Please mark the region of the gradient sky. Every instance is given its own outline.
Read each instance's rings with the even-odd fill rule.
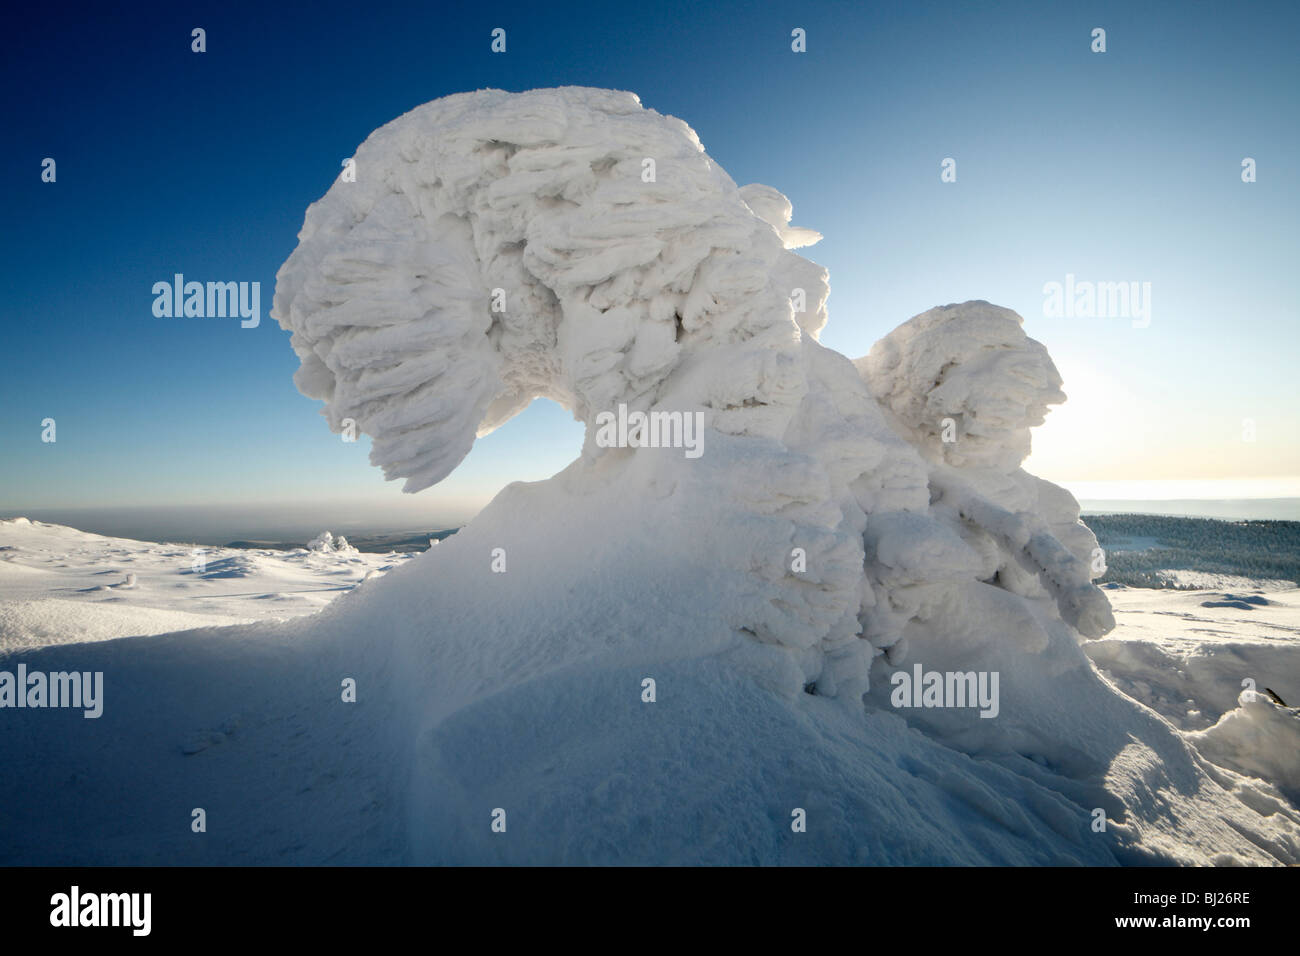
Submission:
[[[821,341],[853,358],[907,317],[936,305],[980,297],[1017,310],[1055,358],[1071,400],[1037,431],[1030,470],[1068,485],[1182,481],[1300,495],[1296,372],[1300,327],[1295,284],[1300,253],[1299,10],[1296,4],[948,3],[365,4],[318,2],[282,6],[223,2],[86,9],[54,3],[14,8],[4,30],[4,293],[0,303],[0,509],[291,502],[407,515],[436,525],[466,518],[509,480],[546,478],[577,455],[582,431],[567,412],[543,401],[485,440],[447,482],[412,498],[367,463],[368,441],[344,445],[290,381],[298,361],[269,312],[276,270],[293,249],[306,207],[328,189],[341,163],[374,128],[437,96],[486,87],[514,90],[570,84],[632,89],[648,107],[683,118],[737,183],[767,182],[792,198],[796,221],[827,237],[804,253],[831,270],[830,320]],[[151,285],[178,272],[196,280],[261,281],[263,323],[250,330],[234,319],[155,319]],[[1079,280],[1151,282],[1151,321],[1043,317],[1044,282]],[[507,29],[508,53],[490,53],[490,30]],[[790,52],[791,28],[807,30],[808,53]],[[207,53],[190,52],[190,30],[207,29]],[[1090,52],[1091,29],[1107,29],[1107,53]],[[58,443],[40,442],[43,418],[57,419]],[[957,159],[957,183],[940,183],[943,158]],[[1241,182],[1241,159],[1257,160],[1258,183]],[[57,183],[41,183],[41,160],[57,159]],[[1241,440],[1245,418],[1254,420],[1255,442]]]

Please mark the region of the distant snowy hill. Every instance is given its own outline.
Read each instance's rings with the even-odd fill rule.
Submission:
[[[373,462],[414,491],[443,479],[483,435],[543,395],[567,407],[588,430],[581,456],[549,481],[510,484],[461,532],[306,617],[22,652],[28,671],[104,672],[104,715],[27,708],[0,712],[2,863],[1179,864],[1300,862],[1300,814],[1287,794],[1300,719],[1272,700],[1244,699],[1209,730],[1183,729],[1103,676],[1087,651],[1115,628],[1097,543],[1071,494],[1022,470],[1031,428],[1064,396],[1058,371],[1015,312],[981,301],[938,307],[907,321],[855,362],[818,344],[829,289],[825,270],[795,253],[818,236],[791,224],[791,203],[769,186],[737,186],[704,152],[693,130],[620,92],[567,88],[518,94],[481,90],[428,103],[376,131],[356,152],[357,182],[339,181],[308,211],[298,247],[279,272],[273,315],[293,333],[300,390],[321,400],[328,425],[371,435]],[[193,809],[205,811],[206,833],[191,831]],[[1243,687],[1227,665],[1211,679]]]

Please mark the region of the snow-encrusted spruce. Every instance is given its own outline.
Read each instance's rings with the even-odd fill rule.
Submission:
[[[952,616],[987,609],[987,590],[1054,607],[1060,618],[1090,637],[1114,626],[1105,597],[1090,583],[1088,558],[1096,544],[1069,494],[1019,469],[1047,403],[1062,401],[1059,376],[1041,346],[1025,337],[1016,314],[984,303],[945,307],[917,317],[884,340],[858,365],[817,343],[829,291],[826,270],[791,251],[821,238],[791,224],[790,200],[767,185],[736,186],[682,121],[648,110],[630,93],[572,87],[515,94],[491,90],[452,96],[424,105],[377,130],[356,150],[356,182],[339,181],[308,211],[298,247],[279,271],[273,311],[302,361],[294,381],[305,394],[325,401],[324,415],[337,432],[348,418],[372,438],[372,461],[417,492],[452,472],[474,443],[541,396],[567,407],[588,429],[581,458],[552,481],[559,495],[619,487],[629,503],[672,495],[681,544],[732,575],[745,599],[727,607],[734,627],[765,643],[787,647],[816,693],[853,699],[866,691],[872,660],[883,650],[900,663],[910,639],[950,629]],[[598,447],[595,418],[622,404],[639,411],[704,412],[704,455],[694,461],[658,450]],[[941,420],[951,416],[960,427],[955,445],[940,442]],[[1042,645],[1032,626],[1019,639],[1030,651]],[[790,560],[796,548],[806,553],[806,568]]]
[[[787,252],[775,228],[752,212],[733,181],[707,157],[694,133],[681,121],[644,109],[631,93],[569,88],[517,94],[486,90],[428,103],[376,131],[356,151],[357,182],[339,182],[308,211],[298,247],[279,272],[273,314],[288,331],[302,364],[294,380],[305,394],[327,401],[325,415],[336,432],[348,417],[373,438],[372,461],[415,492],[450,474],[478,436],[494,430],[540,395],[556,400],[584,422],[622,402],[642,411],[655,403],[665,382],[688,351],[710,368],[711,385],[695,399],[716,411],[714,426],[733,433],[780,433],[781,416],[765,410],[774,395],[792,405],[800,388],[794,362],[777,362],[774,352],[793,349],[790,288],[806,286],[810,305],[803,326],[814,333],[824,323],[825,271]],[[787,227],[790,204],[777,192],[760,189],[750,195],[799,244],[816,235]],[[645,158],[656,162],[654,183],[641,178]],[[494,289],[504,292],[504,310],[492,311]]]
[[[1049,406],[1065,401],[1060,375],[1042,345],[1024,335],[1022,318],[1012,310],[979,301],[936,308],[911,319],[874,345],[869,355],[856,363],[874,396],[889,410],[891,422],[927,460],[933,513],[945,519],[952,530],[968,539],[979,553],[993,556],[982,564],[978,575],[1022,596],[1052,595],[1063,618],[1086,637],[1099,637],[1114,628],[1114,618],[1104,594],[1092,584],[1095,537],[1079,520],[1079,505],[1067,491],[1026,473],[1020,466],[1030,450],[1030,427],[1043,423]]]

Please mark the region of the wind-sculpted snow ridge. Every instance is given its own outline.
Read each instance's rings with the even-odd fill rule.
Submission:
[[[979,301],[934,309],[907,322],[856,363],[818,344],[828,292],[825,270],[793,252],[820,237],[791,223],[790,201],[768,186],[736,187],[682,122],[645,109],[631,93],[570,89],[460,94],[422,106],[375,132],[356,152],[356,182],[338,182],[308,211],[299,246],[280,270],[274,312],[303,362],[295,380],[337,430],[356,426],[373,438],[373,461],[415,491],[446,477],[481,435],[543,395],[567,407],[588,429],[580,457],[549,481],[507,486],[469,525],[428,552],[347,592],[311,619],[34,651],[29,670],[105,670],[105,714],[77,735],[33,710],[13,711],[17,733],[0,736],[0,807],[17,807],[0,863],[736,863],[945,864],[1288,863],[1300,861],[1300,815],[1274,783],[1254,776],[1289,763],[1240,757],[1242,739],[1289,740],[1273,723],[1226,721],[1200,754],[1168,721],[1103,681],[1080,643],[1114,626],[1108,602],[1092,583],[1096,542],[1069,493],[1022,471],[1031,428],[1063,394],[1052,362],[1015,313]],[[671,447],[609,447],[600,419],[620,407],[703,418],[698,457]],[[929,706],[894,686],[917,672],[971,675],[998,692],[979,706]],[[221,835],[196,840],[185,825],[199,795]],[[63,728],[59,747],[19,747],[44,727]],[[89,778],[70,798],[57,782]],[[62,821],[79,820],[77,843]]]

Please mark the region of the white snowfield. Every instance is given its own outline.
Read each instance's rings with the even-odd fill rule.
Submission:
[[[310,550],[289,551],[154,543],[97,535],[62,526],[19,518],[0,521],[0,652],[11,652],[53,644],[78,643],[307,614],[320,610],[343,591],[412,557],[407,554],[362,554],[325,531]]]
[[[1095,544],[1070,493],[1022,471],[1030,430],[1063,395],[1057,370],[1014,312],[979,301],[934,309],[903,324],[856,363],[818,344],[828,292],[826,271],[793,252],[819,237],[791,224],[790,202],[767,186],[736,187],[681,121],[644,109],[631,93],[569,88],[515,94],[485,90],[431,102],[376,131],[356,152],[357,182],[338,182],[308,212],[298,247],[279,272],[274,311],[303,363],[296,380],[338,431],[353,422],[373,438],[373,462],[415,491],[446,477],[475,441],[542,395],[561,403],[588,427],[581,457],[549,481],[508,486],[463,530],[434,549],[344,594],[313,616],[41,650],[0,658],[0,669],[104,671],[104,716],[41,709],[1,710],[0,863],[1188,864],[1300,862],[1300,819],[1283,749],[1295,750],[1300,719],[1272,702],[1228,709],[1221,731],[1181,728],[1098,673],[1084,646],[1115,628],[1110,602],[1092,583]],[[593,439],[595,417],[618,408],[705,416],[703,455],[692,460],[669,448],[603,447]],[[921,671],[997,676],[996,717],[969,706],[897,707],[894,680]],[[193,808],[206,810],[207,833],[191,832]]]
[[[1121,691],[1151,707],[1186,735],[1199,752],[1216,764],[1275,783],[1295,806],[1300,800],[1300,710],[1300,589],[1279,589],[1278,582],[1254,581],[1251,587],[1225,591],[1153,590],[1115,586],[1107,592],[1117,613],[1118,626],[1107,638],[1085,644],[1086,652]],[[1289,707],[1275,706],[1268,692],[1277,693]]]

